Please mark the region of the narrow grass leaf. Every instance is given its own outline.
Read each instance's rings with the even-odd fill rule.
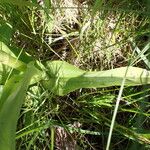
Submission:
[[[20,0],[10,0],[12,1],[8,0],[2,0],[4,1],[0,1],[0,3],[5,4],[11,4],[16,5],[20,7],[27,6],[31,6],[29,7],[33,6],[32,7],[34,6],[39,7],[39,5],[35,3],[32,3],[28,1],[22,0],[24,1]]]
[[[138,55],[137,59],[138,57],[142,58],[140,59],[143,60],[147,67],[150,68],[150,62],[147,58],[146,55],[143,54],[150,48],[150,43],[149,43],[144,47],[145,48],[141,51],[136,45],[135,50],[136,51]],[[135,44],[134,43],[134,45],[135,45]],[[140,61],[140,60],[139,59],[139,61]]]
[[[103,0],[96,0],[92,9],[92,14],[93,18],[94,16],[99,9],[100,11],[101,5],[102,7]]]

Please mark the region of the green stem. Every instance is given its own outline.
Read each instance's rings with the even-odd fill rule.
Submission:
[[[54,150],[54,132],[55,130],[53,126],[51,128],[51,148],[49,149]]]

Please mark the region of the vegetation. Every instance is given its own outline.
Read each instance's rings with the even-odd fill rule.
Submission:
[[[146,149],[150,149],[150,138],[149,91],[150,75],[149,50],[150,46],[149,41],[149,24],[150,26],[149,2],[132,0],[127,1],[107,0],[90,0],[86,1],[82,0],[23,0],[0,1],[0,150],[20,150],[24,149],[31,150],[45,149],[78,150],[82,149],[93,150],[108,149],[120,150],[125,149],[129,150]]]

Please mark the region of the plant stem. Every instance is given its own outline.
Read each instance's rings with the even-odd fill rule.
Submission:
[[[119,107],[119,105],[123,91],[125,83],[127,73],[128,69],[128,67],[127,67],[124,78],[123,78],[121,86],[119,92],[116,103],[113,115],[110,128],[107,142],[106,149],[107,150],[109,150],[110,145],[111,141],[112,134],[115,122],[116,116],[117,116],[117,112]]]

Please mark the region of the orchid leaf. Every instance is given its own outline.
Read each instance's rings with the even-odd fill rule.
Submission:
[[[42,81],[44,86],[55,94],[62,96],[68,94],[68,93],[81,88],[97,88],[115,86],[120,86],[125,75],[126,70],[128,69],[126,77],[126,80],[125,85],[128,86],[133,86],[146,84],[150,84],[150,71],[141,68],[135,67],[124,67],[103,71],[85,71],[78,68],[66,62],[58,61],[54,61],[50,62],[47,62],[47,72],[48,80],[44,81]]]
[[[27,69],[22,78],[17,82],[16,81],[14,77],[8,81],[4,87],[3,92],[2,90],[2,95],[0,99],[0,149],[3,150],[15,150],[15,135],[17,122],[20,110],[21,107],[26,94],[27,89],[30,83],[31,78],[37,73],[35,68],[34,66],[30,64]],[[17,76],[15,77],[17,78],[19,77]]]

